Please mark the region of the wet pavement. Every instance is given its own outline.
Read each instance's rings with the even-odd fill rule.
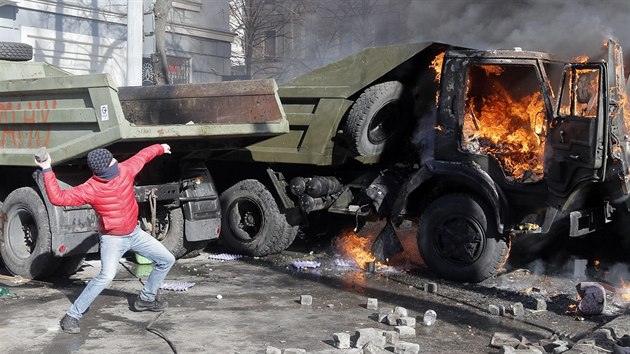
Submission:
[[[574,343],[591,340],[592,347],[611,349],[611,342],[628,332],[628,304],[610,294],[607,308],[602,315],[584,316],[568,309],[577,303],[575,285],[593,275],[584,274],[584,279],[576,279],[571,268],[572,259],[553,271],[543,263],[534,262],[518,267],[510,264],[496,277],[477,284],[455,283],[436,278],[422,265],[417,252],[397,260],[397,267],[378,269],[373,273],[339,262],[340,257],[326,247],[299,244],[280,254],[262,258],[247,257],[229,261],[210,259],[210,255],[224,251],[208,249],[198,257],[178,260],[166,282],[195,282],[194,286],[185,292],[162,291],[171,306],[156,319],[158,313],[130,311],[130,307],[151,265],[137,265],[130,258],[122,261],[115,281],[93,304],[81,322],[81,334],[71,335],[60,332],[58,321],[83,288],[83,284],[98,272],[98,260],[88,260],[79,272],[69,278],[49,279],[50,284],[0,285],[10,290],[10,295],[0,297],[0,352],[5,353],[171,353],[170,343],[180,353],[264,353],[268,345],[279,349],[302,348],[308,353],[358,353],[356,349],[336,349],[333,342],[333,333],[344,332],[353,335],[361,327],[391,331],[394,327],[378,322],[374,311],[366,308],[367,298],[377,298],[379,308],[405,307],[411,317],[417,317],[416,336],[405,341],[420,344],[420,353],[498,353],[501,349],[489,345],[494,334],[498,332],[537,343],[546,338],[563,339]],[[494,315],[489,312],[489,304],[509,309],[519,301],[525,308],[523,315]],[[610,340],[596,343],[593,333],[609,326],[616,328]],[[431,326],[422,326],[422,316],[429,308],[437,312],[437,322]],[[314,261],[320,264],[317,268],[298,269],[291,265],[294,261]],[[545,299],[547,311],[535,311],[535,293]],[[312,295],[313,305],[300,305],[300,295]],[[436,283],[437,292],[425,291],[428,283]],[[153,333],[146,330],[148,324],[159,332]],[[393,352],[393,345],[388,345],[385,352]]]

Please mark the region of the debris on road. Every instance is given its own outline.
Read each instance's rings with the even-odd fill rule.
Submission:
[[[378,300],[375,298],[369,298],[367,299],[366,308],[372,310],[377,310],[378,308]]]
[[[581,282],[576,287],[578,293],[581,299],[578,308],[580,312],[586,315],[594,315],[601,314],[606,306],[606,292],[603,286],[598,283],[592,282]]]
[[[300,303],[301,305],[305,305],[309,306],[312,305],[312,296],[310,295],[301,295],[300,298]]]
[[[436,322],[437,318],[437,313],[433,310],[427,310],[423,316],[423,324],[426,326],[430,326],[434,324]]]
[[[350,334],[342,332],[338,333],[334,333],[333,336],[333,341],[336,348],[341,349],[348,349],[351,347],[350,344]]]
[[[243,255],[235,254],[222,253],[220,254],[211,254],[209,255],[209,259],[220,260],[225,261],[236,260],[240,259],[244,257]]]
[[[320,262],[312,261],[296,261],[291,264],[291,265],[296,268],[299,269],[316,268],[320,267],[321,263]]]
[[[409,338],[413,338],[416,337],[416,332],[415,328],[407,326],[396,326],[394,327],[396,331],[397,332],[398,332],[401,339]]]
[[[415,354],[419,353],[420,349],[420,348],[419,344],[406,342],[401,341],[395,344],[394,351],[395,354]]]
[[[178,281],[180,282],[167,283],[163,283],[160,289],[165,290],[180,292],[186,291],[197,284],[194,282],[188,282]]]
[[[354,347],[357,348],[363,348],[366,344],[371,343],[380,348],[384,348],[386,344],[386,339],[380,330],[373,328],[361,328],[355,333],[356,341]]]

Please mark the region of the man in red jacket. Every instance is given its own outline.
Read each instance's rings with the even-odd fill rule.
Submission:
[[[62,330],[68,333],[80,333],[79,321],[94,299],[112,282],[117,270],[119,261],[126,251],[133,251],[153,261],[154,266],[144,286],[133,306],[137,311],[160,311],[167,307],[167,302],[156,298],[157,292],[167,274],[175,262],[174,256],[158,241],[138,227],[138,207],[133,186],[135,178],[145,164],[157,156],[170,152],[170,146],[166,144],[155,144],[142,150],[132,157],[123,162],[119,163],[108,150],[100,148],[90,152],[87,157],[88,166],[94,175],[81,185],[65,190],[60,189],[54,173],[51,168],[51,160],[49,154],[44,162],[35,162],[42,168],[46,191],[52,204],[59,206],[77,206],[90,204],[98,215],[100,238],[101,272],[89,282],[60,323]]]

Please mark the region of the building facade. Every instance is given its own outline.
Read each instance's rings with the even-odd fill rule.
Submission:
[[[126,84],[127,70],[142,70],[144,83],[150,83],[152,76],[149,57],[155,52],[153,30],[153,2],[149,0],[0,0],[0,41],[28,43],[34,47],[34,61],[45,61],[73,74],[109,73],[120,87]],[[166,45],[169,62],[169,74],[175,83],[221,81],[223,75],[230,75],[230,49],[234,36],[229,30],[229,12],[228,1],[174,0],[167,21]],[[127,69],[127,1],[143,1],[143,67]]]

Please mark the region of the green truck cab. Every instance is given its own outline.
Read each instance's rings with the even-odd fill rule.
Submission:
[[[290,126],[290,132],[209,160],[233,172],[216,176],[223,207],[223,240],[244,254],[263,255],[290,245],[298,230],[333,225],[323,214],[345,216],[358,228],[366,221],[382,219],[395,230],[404,220],[416,224],[419,250],[428,267],[443,277],[466,281],[480,281],[493,275],[505,264],[512,241],[548,239],[562,232],[577,238],[607,227],[625,237],[622,232],[630,221],[628,209],[630,143],[627,131],[629,84],[623,70],[621,47],[609,40],[604,55],[591,61],[574,63],[553,58],[550,54],[520,50],[476,50],[437,43],[426,43],[369,48],[281,85],[279,95]]]

